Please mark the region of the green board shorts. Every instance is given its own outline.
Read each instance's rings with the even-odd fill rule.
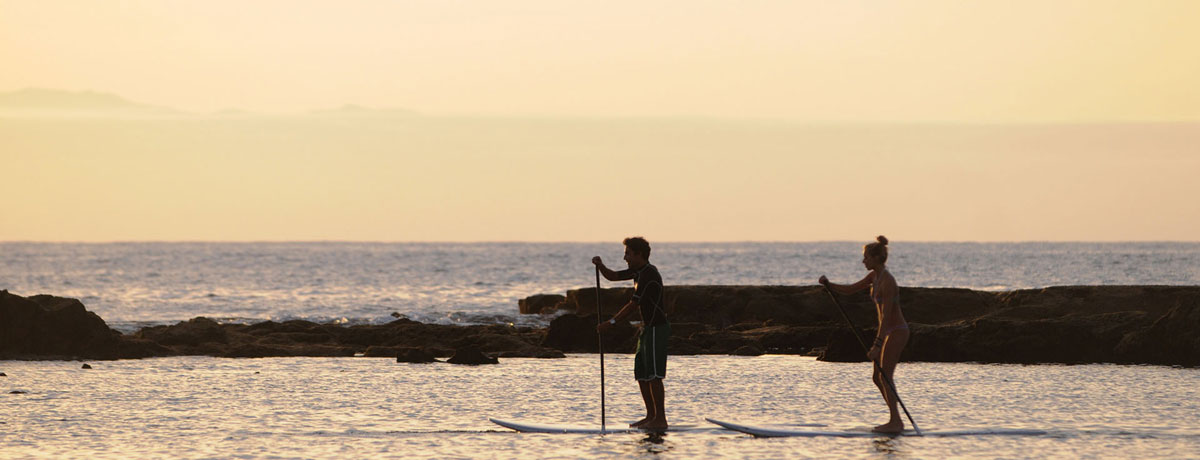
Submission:
[[[667,363],[667,346],[671,330],[669,323],[651,327],[643,327],[638,343],[634,368],[635,378],[640,381],[647,381],[665,378]]]

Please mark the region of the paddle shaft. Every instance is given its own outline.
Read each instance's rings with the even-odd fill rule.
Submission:
[[[879,360],[872,360],[875,370],[881,374],[896,400],[903,410],[906,416],[912,425],[914,430],[920,435],[920,430],[902,401],[899,396],[891,376],[884,371]],[[869,348],[856,326],[850,318],[840,302],[829,287],[825,284],[824,288],[839,310],[851,329],[855,337],[859,342],[865,353],[869,353]]]
[[[600,394],[601,398],[601,435],[606,430],[605,423],[605,389],[604,366],[604,358],[602,334],[597,330],[598,342],[598,347],[600,358],[600,382],[601,390]],[[596,283],[596,305],[597,327],[601,324],[600,279],[600,269],[597,265],[595,269]]]

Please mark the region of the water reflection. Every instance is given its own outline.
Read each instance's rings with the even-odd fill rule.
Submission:
[[[639,447],[645,450],[645,452],[652,454],[658,454],[667,452],[671,450],[673,446],[666,442],[666,434],[662,432],[649,432],[646,437],[639,441]]]
[[[874,447],[877,452],[891,455],[903,453],[900,448],[901,443],[899,437],[880,437],[873,439],[873,443]]]

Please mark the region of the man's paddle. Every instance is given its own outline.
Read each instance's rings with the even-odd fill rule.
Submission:
[[[874,367],[883,377],[889,388],[892,392],[917,434],[921,435],[919,428],[909,413],[906,407],[900,398],[891,377],[883,370],[879,361],[873,360]],[[836,305],[862,347],[865,353],[870,353],[865,341],[860,334],[858,329],[848,315],[828,285],[822,284],[825,290]]]
[[[601,408],[601,435],[606,431],[605,423],[605,390],[604,367],[604,357],[603,348],[602,335],[597,329],[598,341],[598,346],[600,358]],[[595,269],[596,283],[596,306],[597,326],[601,325],[600,278],[600,269],[597,265]]]

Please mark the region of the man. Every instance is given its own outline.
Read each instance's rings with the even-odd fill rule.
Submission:
[[[608,281],[634,280],[635,293],[630,301],[625,304],[613,318],[597,327],[598,332],[604,332],[610,329],[617,323],[639,312],[642,323],[642,328],[635,357],[635,377],[638,381],[647,412],[647,417],[629,425],[633,427],[654,430],[665,430],[668,426],[665,412],[663,379],[666,373],[667,345],[670,333],[670,327],[663,304],[663,282],[657,268],[648,261],[651,249],[649,244],[643,237],[630,237],[623,241],[625,248],[624,259],[628,265],[627,270],[613,271],[606,267],[598,255],[591,260]]]

